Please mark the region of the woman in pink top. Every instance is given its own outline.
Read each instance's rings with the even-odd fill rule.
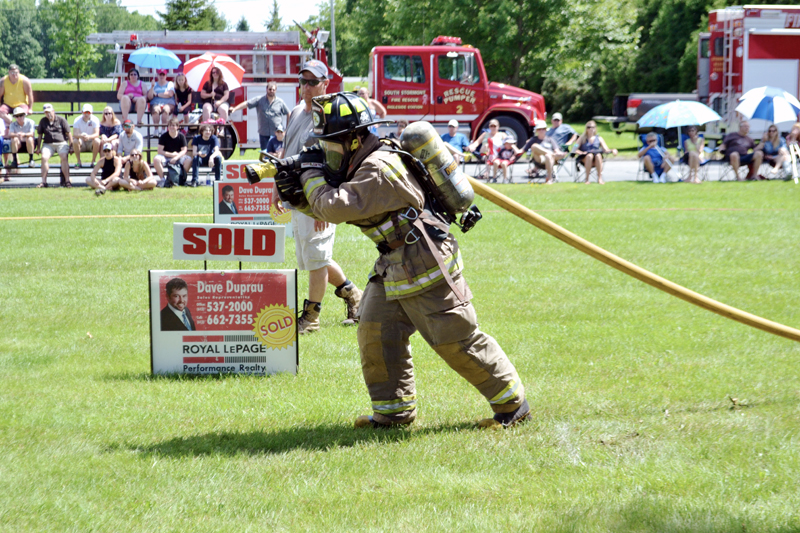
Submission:
[[[121,81],[117,95],[119,101],[123,121],[127,119],[131,107],[135,104],[137,115],[137,124],[141,124],[147,104],[147,100],[145,96],[142,83],[139,78],[139,72],[136,68],[130,70],[126,79]]]

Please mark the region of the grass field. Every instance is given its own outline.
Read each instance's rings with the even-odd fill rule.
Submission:
[[[194,378],[150,376],[147,269],[203,268],[200,263],[171,260],[172,221],[211,221],[211,217],[180,217],[212,211],[209,188],[94,197],[89,190],[0,190],[0,325],[0,531],[152,532],[217,531],[783,531],[800,531],[800,365],[800,346],[696,308],[610,269],[480,199],[485,219],[460,241],[482,328],[497,338],[519,370],[533,409],[533,422],[511,430],[489,433],[475,428],[475,421],[491,414],[485,402],[415,335],[412,340],[419,399],[419,418],[410,429],[377,432],[351,429],[356,416],[369,413],[369,400],[362,382],[355,329],[338,326],[345,310],[329,289],[322,312],[322,331],[302,341],[298,376]],[[598,188],[571,184],[498,186],[500,191],[585,238],[645,268],[722,302],[794,327],[800,325],[797,229],[800,225],[800,189],[790,182],[653,186],[621,182]],[[375,251],[353,226],[339,227],[335,255],[347,274],[363,288]],[[8,219],[4,217],[108,216],[174,214],[175,218]],[[288,240],[287,262],[277,267],[295,268],[292,240]],[[233,263],[209,263],[209,268],[237,268]],[[300,275],[300,296],[306,292],[307,276]]]

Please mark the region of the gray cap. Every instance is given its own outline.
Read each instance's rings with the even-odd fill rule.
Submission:
[[[563,120],[562,114],[557,112],[552,115],[551,120]]]
[[[302,67],[300,71],[300,75],[304,71],[309,71],[316,77],[320,79],[329,79],[329,72],[327,66],[321,61],[312,59],[306,62]]]

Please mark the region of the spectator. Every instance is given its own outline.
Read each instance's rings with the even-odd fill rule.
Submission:
[[[368,90],[366,87],[360,87],[357,91],[358,96],[366,102],[368,107],[374,116],[380,118],[384,118],[387,114],[386,108],[378,101],[370,98]],[[370,126],[368,131],[378,136],[378,129],[377,125]]]
[[[143,147],[143,138],[141,134],[135,130],[133,123],[130,119],[126,119],[122,124],[123,134],[120,136],[119,141],[118,149],[122,165],[125,166],[128,162],[135,150],[140,153]]]
[[[283,126],[278,126],[276,130],[275,136],[270,138],[267,144],[266,151],[275,157],[282,158],[283,151],[284,145],[284,141],[285,135]]]
[[[469,147],[469,142],[466,136],[458,131],[459,124],[457,120],[453,119],[448,122],[448,132],[441,136],[442,140],[450,147],[452,147],[451,151],[457,160],[465,159],[472,155],[467,151]]]
[[[124,177],[119,180],[119,185],[128,190],[147,190],[155,188],[159,181],[153,176],[150,167],[143,158],[139,149],[134,149],[132,152],[128,161],[124,166]]]
[[[742,180],[738,174],[738,170],[743,163],[748,166],[749,171],[746,179],[750,180],[754,179],[763,160],[764,155],[762,151],[757,149],[755,143],[747,134],[750,127],[748,120],[741,120],[738,131],[729,134],[724,137],[720,149],[724,154],[723,160],[729,162],[735,174],[737,180]],[[758,176],[762,179],[767,179],[762,176]]]
[[[787,135],[786,140],[787,145],[796,144],[800,141],[800,123],[796,123],[792,128],[789,134]]]
[[[173,82],[167,80],[167,69],[157,69],[157,80],[152,83],[147,95],[150,104],[150,108],[152,123],[155,127],[153,133],[148,137],[153,138],[159,138],[164,132],[166,134],[167,124],[175,108],[175,94]],[[163,128],[158,125],[163,124]]]
[[[0,120],[0,153],[2,153],[2,159],[0,159],[0,170],[8,163],[8,154],[11,150],[10,151],[11,144],[10,139],[6,137],[6,126],[5,122]]]
[[[576,152],[576,162],[582,164],[585,168],[585,183],[590,184],[590,175],[592,167],[597,168],[597,181],[599,185],[606,184],[602,178],[603,160],[603,154],[611,153],[616,156],[617,149],[610,150],[601,136],[597,135],[597,127],[595,122],[591,120],[586,123],[586,128],[584,132],[577,141],[578,145]]]
[[[255,97],[242,102],[230,109],[231,114],[245,107],[245,105],[248,109],[257,108],[257,117],[260,149],[270,151],[267,146],[268,143],[276,134],[278,127],[283,127],[284,123],[284,117],[288,116],[290,111],[283,100],[277,96],[277,84],[273,80],[267,83],[266,95]]]
[[[192,158],[187,155],[187,142],[185,137],[179,130],[179,120],[174,117],[168,122],[168,131],[159,138],[158,145],[158,154],[154,159],[154,165],[160,181],[164,181],[164,166],[168,164],[181,164],[187,173],[190,169],[192,162]]]
[[[212,112],[216,111],[221,119],[227,123],[228,117],[228,107],[229,89],[227,83],[223,80],[221,72],[218,67],[212,67],[209,80],[202,86],[201,95],[201,101],[203,105],[203,111],[202,122],[210,121]]]
[[[223,158],[219,148],[219,140],[213,133],[213,126],[206,124],[200,126],[200,135],[194,136],[192,144],[192,180],[189,186],[196,187],[198,184],[198,173],[200,165],[209,166],[213,166],[216,181],[219,181],[221,177],[221,170]]]
[[[87,185],[95,190],[97,196],[104,194],[108,190],[112,190],[120,186],[121,161],[115,154],[113,147],[111,143],[105,143],[102,148],[103,152],[103,157],[97,163],[86,181]],[[98,171],[101,175],[98,179]]]
[[[26,76],[20,74],[19,67],[15,64],[10,64],[7,75],[0,79],[0,97],[4,102],[0,107],[0,117],[8,126],[12,121],[12,110],[20,108],[24,109],[26,114],[30,114],[34,103],[34,99],[31,82]]]
[[[100,122],[93,114],[93,108],[91,104],[84,104],[81,115],[75,119],[73,126],[73,135],[72,148],[77,160],[74,168],[81,168],[82,164],[80,155],[82,151],[90,152],[91,151],[93,155],[91,165],[94,166],[96,158],[97,152],[94,148],[94,140],[99,137],[99,132]]]
[[[770,165],[770,174],[775,176],[781,168],[788,174],[790,170],[789,164],[791,159],[785,139],[780,136],[777,126],[773,124],[770,125],[761,142],[755,149],[760,150],[764,152],[764,161]]]
[[[551,120],[552,127],[546,132],[546,137],[553,138],[554,140],[564,152],[568,152],[570,147],[578,138],[577,132],[569,125],[563,123],[563,118],[561,113],[554,113]]]
[[[492,181],[496,182],[498,168],[503,168],[503,183],[510,182],[508,175],[508,166],[513,164],[516,160],[519,154],[523,153],[515,144],[514,139],[510,136],[506,136],[503,141],[503,146],[498,152],[497,158],[493,161],[493,176]]]
[[[118,150],[119,138],[123,131],[120,121],[117,119],[113,110],[109,105],[103,109],[103,117],[100,122],[98,138],[94,139],[93,162],[103,146],[108,142],[112,145],[114,152]]]
[[[684,141],[684,154],[682,158],[683,162],[688,164],[690,169],[689,178],[689,183],[701,183],[698,174],[699,167],[705,162],[706,158],[704,148],[705,141],[703,137],[698,134],[698,128],[695,126],[687,126],[687,137]]]
[[[546,184],[553,184],[553,171],[556,162],[564,158],[568,154],[561,150],[561,145],[552,137],[548,134],[556,128],[547,129],[545,120],[537,120],[535,124],[535,135],[526,144],[521,151],[524,153],[531,149],[531,159],[535,165],[546,170]]]
[[[649,174],[653,183],[666,183],[666,177],[664,173],[669,171],[675,159],[662,148],[658,144],[658,136],[655,132],[651,132],[646,135],[645,141],[645,145],[637,154],[639,158],[643,160],[644,167]]]
[[[481,133],[479,137],[475,140],[467,147],[467,151],[473,152],[480,146],[480,153],[484,156],[486,164],[493,164],[499,150],[503,145],[505,134],[499,130],[499,123],[495,118],[489,121],[489,131]]]
[[[49,159],[54,154],[58,154],[61,162],[61,168],[65,187],[73,187],[70,181],[68,157],[72,138],[66,118],[56,116],[52,104],[44,104],[43,109],[45,115],[40,121],[37,130],[40,140],[42,164],[41,169],[42,182],[36,188],[48,187],[47,180],[49,168]]]
[[[388,137],[391,139],[395,139],[399,140],[403,132],[408,125],[408,121],[404,120],[399,120],[397,123],[397,128],[395,132],[391,132]]]
[[[19,165],[17,155],[21,147],[25,146],[29,155],[28,166],[33,167],[33,155],[35,151],[34,139],[35,127],[34,121],[26,117],[26,110],[22,107],[16,107],[13,112],[14,120],[9,127],[8,132],[8,136],[11,140],[12,158],[11,168],[15,168]]]
[[[131,108],[135,106],[137,117],[137,125],[143,124],[143,116],[147,107],[147,100],[144,93],[144,87],[143,83],[140,79],[138,70],[134,68],[129,71],[127,79],[121,81],[117,94],[117,97],[120,103],[121,115],[123,120],[128,119]]]
[[[179,72],[176,76],[174,85],[176,104],[175,115],[183,114],[183,121],[185,122],[189,121],[187,115],[193,110],[192,94],[192,90],[188,83],[184,74]]]

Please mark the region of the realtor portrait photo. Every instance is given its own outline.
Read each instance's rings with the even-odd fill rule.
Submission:
[[[223,187],[221,192],[222,200],[219,204],[219,214],[238,214],[238,211],[234,202],[234,190],[231,185],[227,185]]]
[[[189,297],[187,284],[182,278],[174,278],[166,283],[165,289],[167,300],[167,304],[161,311],[161,331],[192,331],[196,330],[195,324],[187,306]]]

